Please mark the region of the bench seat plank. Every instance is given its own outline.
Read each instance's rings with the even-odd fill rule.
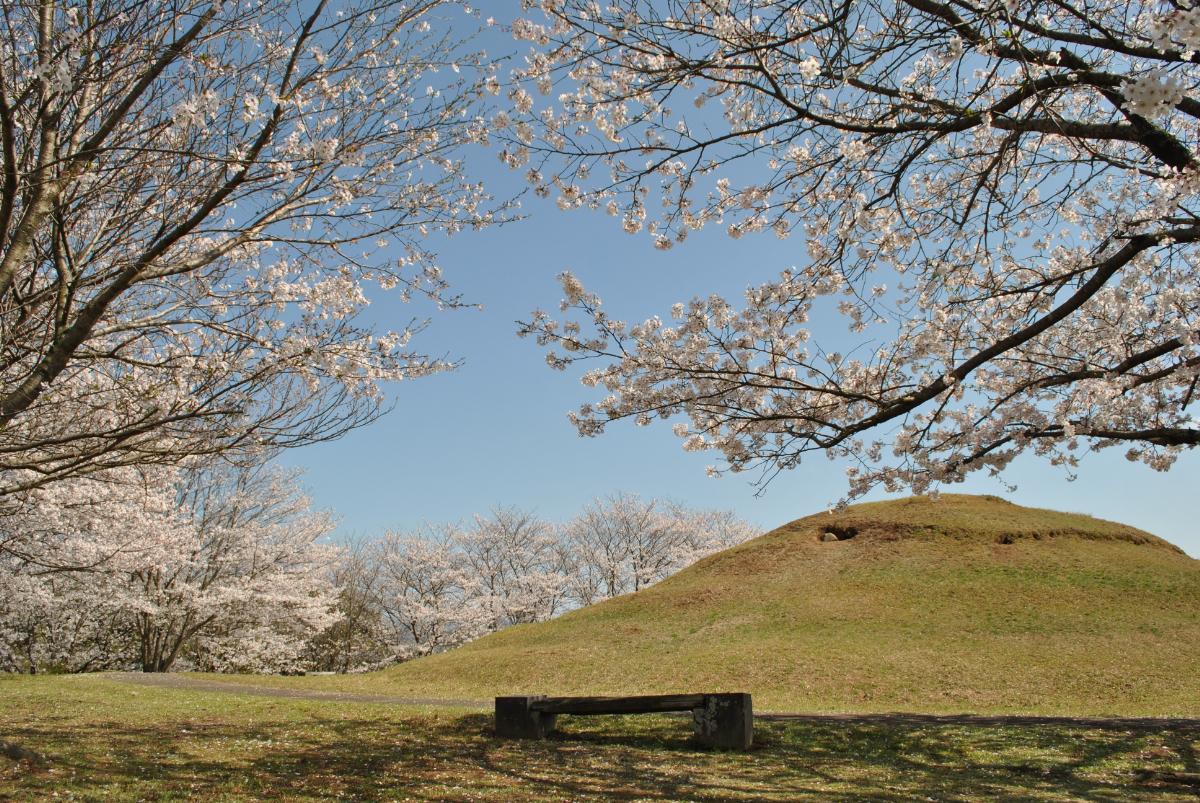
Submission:
[[[548,714],[631,714],[688,711],[704,706],[705,694],[680,694],[621,697],[546,697],[533,701],[530,706],[532,710]]]

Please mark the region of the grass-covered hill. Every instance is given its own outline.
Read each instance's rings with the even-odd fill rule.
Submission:
[[[945,495],[861,505],[799,519],[734,549],[711,556],[658,585],[539,624],[514,627],[447,653],[413,661],[372,677],[369,685],[393,693],[475,698],[507,693],[620,694],[744,689],[754,694],[756,710],[839,711],[909,710],[1086,714],[1200,715],[1200,563],[1169,543],[1130,527],[1081,515],[1022,507],[994,497]]]

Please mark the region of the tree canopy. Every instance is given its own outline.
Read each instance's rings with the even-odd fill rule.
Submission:
[[[426,233],[487,224],[495,218],[480,184],[467,180],[457,149],[482,135],[475,111],[488,66],[451,34],[438,9],[459,6],[448,0],[358,0],[343,3],[104,0],[80,4],[32,0],[5,4],[0,24],[0,495],[74,475],[127,465],[176,462],[189,455],[300,445],[334,437],[376,418],[383,407],[380,382],[418,377],[452,365],[413,349],[410,340],[423,326],[423,314],[383,332],[360,319],[372,294],[384,291],[456,304],[423,242]]]
[[[729,470],[760,469],[765,480],[813,452],[851,458],[850,495],[878,486],[919,491],[982,469],[997,473],[1027,449],[1072,469],[1083,452],[1115,446],[1160,471],[1200,441],[1200,425],[1192,413],[1200,367],[1200,273],[1197,267],[1200,8],[1145,2],[976,2],[972,0],[709,0],[693,2],[549,0],[531,3],[513,31],[531,45],[499,124],[508,134],[502,158],[563,207],[603,209],[631,233],[645,232],[665,249],[705,226],[721,226],[736,238],[763,231],[804,241],[808,257],[737,298],[694,298],[637,325],[615,318],[569,273],[563,275],[565,320],[539,310],[521,328],[548,347],[551,366],[598,360],[583,381],[605,393],[572,416],[582,434],[596,434],[613,420],[683,417],[674,427],[687,449],[718,451]],[[854,348],[823,348],[808,319],[819,304],[835,305],[855,338]]]

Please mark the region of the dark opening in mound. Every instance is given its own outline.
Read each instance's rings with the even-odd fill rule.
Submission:
[[[850,526],[829,525],[824,528],[825,532],[822,541],[831,541],[835,540],[840,541],[848,540],[855,537],[858,533],[858,528]]]

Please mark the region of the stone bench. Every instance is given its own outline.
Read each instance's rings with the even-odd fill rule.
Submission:
[[[745,750],[751,747],[753,735],[753,717],[750,693],[720,693],[714,694],[661,695],[625,697],[575,697],[511,696],[495,698],[495,723],[497,736],[512,738],[543,739],[555,730],[557,715],[610,715],[673,712],[692,712],[695,738],[703,745],[722,749]]]

